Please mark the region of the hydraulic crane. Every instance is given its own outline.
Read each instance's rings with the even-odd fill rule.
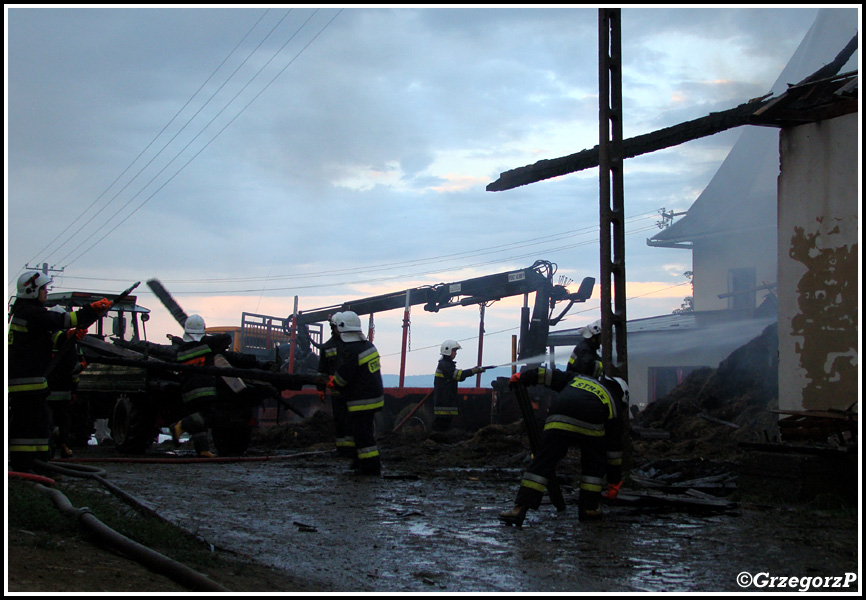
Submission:
[[[306,325],[326,321],[336,312],[350,310],[359,315],[364,315],[418,305],[424,305],[424,310],[435,313],[442,309],[457,306],[481,305],[507,297],[535,293],[534,307],[530,316],[528,305],[524,307],[521,315],[519,359],[545,354],[549,328],[557,324],[575,303],[585,302],[592,295],[595,279],[591,277],[584,278],[577,292],[571,294],[565,286],[552,282],[557,266],[549,261],[539,260],[529,267],[460,281],[413,288],[397,292],[345,302],[341,304],[298,313],[297,323],[302,337]],[[552,316],[556,305],[566,300],[569,304],[556,316]]]

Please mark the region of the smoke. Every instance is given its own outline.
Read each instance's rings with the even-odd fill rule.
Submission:
[[[628,358],[646,355],[653,355],[669,357],[686,356],[690,359],[689,364],[695,364],[695,360],[702,356],[713,357],[721,355],[720,359],[703,363],[709,366],[715,366],[732,351],[747,343],[759,335],[769,325],[776,321],[775,316],[766,318],[745,320],[721,323],[681,330],[672,329],[668,332],[638,332],[628,335]]]

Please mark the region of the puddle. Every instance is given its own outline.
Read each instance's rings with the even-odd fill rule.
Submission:
[[[466,592],[744,591],[736,584],[737,573],[766,571],[781,575],[844,575],[845,571],[857,572],[857,532],[809,528],[808,535],[791,520],[771,518],[764,512],[743,510],[733,515],[704,517],[672,512],[639,512],[631,508],[609,507],[602,522],[580,523],[573,497],[567,495],[568,509],[561,514],[548,504],[529,514],[523,528],[505,527],[498,522],[498,512],[511,506],[518,479],[503,470],[447,469],[444,476],[425,476],[417,480],[356,479],[332,456],[325,455],[284,462],[225,463],[217,465],[107,464],[107,478],[156,509],[164,516],[220,547],[251,556],[256,560],[326,584],[333,591],[430,592],[443,593]],[[850,537],[854,543],[840,545],[838,540]],[[474,479],[468,482],[462,474],[471,472]]]

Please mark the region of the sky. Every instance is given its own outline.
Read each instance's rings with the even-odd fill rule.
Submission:
[[[6,278],[8,299],[23,268],[49,265],[54,291],[84,290],[117,293],[139,280],[138,303],[151,309],[147,338],[158,343],[180,328],[143,282],[157,277],[188,314],[200,313],[209,325],[240,325],[242,312],[287,317],[296,299],[302,312],[380,294],[524,268],[541,259],[557,264],[556,281],[599,277],[597,168],[497,193],[484,190],[501,172],[596,146],[598,142],[598,10],[593,8],[280,7],[211,8],[65,7],[45,8],[6,4]],[[729,108],[767,93],[817,16],[817,8],[622,8],[624,138],[628,138]],[[660,210],[686,211],[713,176],[741,132],[733,130],[628,160],[624,169],[628,319],[671,314],[688,294],[689,251],[648,247],[645,240],[659,231]],[[477,365],[478,306],[426,313],[420,305],[412,309],[406,374],[431,374],[443,339],[460,340],[459,367]],[[511,362],[511,336],[517,334],[523,297],[500,300],[486,309],[483,365]],[[399,372],[403,311],[376,314],[374,339],[386,374]],[[600,317],[598,285],[592,299],[574,307],[558,329],[580,327]]]

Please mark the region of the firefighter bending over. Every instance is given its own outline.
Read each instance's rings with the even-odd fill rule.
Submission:
[[[620,421],[619,406],[621,399],[627,391],[618,381],[606,378],[602,381],[567,371],[561,371],[540,366],[511,376],[511,385],[544,385],[560,393],[550,406],[537,453],[524,473],[514,506],[511,510],[500,513],[500,519],[507,524],[521,526],[528,509],[538,509],[548,484],[555,475],[555,467],[573,445],[580,448],[581,462],[580,491],[578,505],[578,516],[580,520],[596,519],[601,517],[600,498],[606,472],[607,435],[621,435],[621,430],[611,426]]]

